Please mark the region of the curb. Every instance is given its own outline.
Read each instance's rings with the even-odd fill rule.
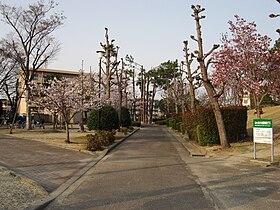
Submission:
[[[163,127],[166,131],[178,140],[189,152],[191,157],[205,157],[206,155],[206,151],[203,150],[191,142],[189,141],[181,135],[177,133],[173,130],[172,129],[167,127]]]
[[[279,166],[279,161],[272,162],[270,161],[255,159],[251,159],[250,161],[256,164],[262,165],[262,166],[266,167],[275,166]]]
[[[37,201],[30,205],[29,207],[21,208],[19,209],[32,210],[39,210],[44,208],[50,204],[52,202],[59,196],[63,194],[66,190],[70,188],[70,186],[77,182],[78,182],[78,180],[82,178],[84,174],[85,174],[92,168],[97,164],[114,149],[118,146],[129,137],[139,130],[141,129],[139,128],[138,128],[126,136],[119,140],[113,144],[108,148],[102,151],[98,158],[94,160],[80,170],[64,183],[57,188],[56,190],[51,193],[45,198],[39,201]]]

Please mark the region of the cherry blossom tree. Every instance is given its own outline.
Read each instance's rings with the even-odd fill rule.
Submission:
[[[225,86],[226,90],[234,90],[241,101],[245,92],[251,94],[256,109],[258,110],[265,96],[269,95],[275,98],[279,98],[280,82],[279,59],[279,48],[271,49],[270,50],[271,38],[265,35],[261,35],[257,33],[256,24],[253,22],[248,22],[244,19],[236,15],[235,18],[235,22],[229,20],[229,26],[230,34],[224,34],[222,37],[223,44],[219,50],[213,54],[213,59],[215,71],[212,76],[212,80],[216,87]]]
[[[66,138],[65,142],[70,144],[69,129],[69,125],[71,120],[77,113],[91,109],[96,109],[100,108],[105,100],[98,97],[98,91],[97,84],[92,81],[92,76],[84,74],[77,78],[64,78],[51,80],[48,85],[40,84],[32,84],[32,88],[33,96],[30,102],[33,106],[44,108],[50,112],[55,115],[60,114],[63,118],[65,123],[66,133]],[[83,81],[83,86],[82,88],[81,81]]]

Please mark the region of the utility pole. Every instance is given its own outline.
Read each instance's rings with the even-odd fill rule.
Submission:
[[[81,85],[82,91],[81,89],[82,99],[82,107],[84,103],[84,83],[83,85],[84,81],[83,82],[84,78],[84,68],[83,70],[84,66],[84,60],[82,60],[82,62],[81,66],[82,64],[81,68],[82,66],[81,71]],[[81,115],[79,125],[80,127],[80,131],[82,132],[86,131],[84,130],[83,115],[84,111],[81,111]]]
[[[144,122],[145,118],[145,85],[144,70],[142,65],[141,68],[141,87],[140,85],[141,89],[141,93],[140,108],[140,118],[141,122]]]

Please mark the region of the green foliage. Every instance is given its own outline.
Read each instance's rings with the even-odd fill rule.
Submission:
[[[121,126],[126,127],[127,127],[131,126],[131,119],[130,114],[128,109],[124,107],[122,107],[121,110]]]
[[[141,125],[141,121],[132,121],[131,125],[136,127],[140,127]]]
[[[213,110],[209,108],[200,108],[194,113],[186,113],[183,118],[183,124],[191,140],[196,140],[201,146],[220,144],[219,135],[217,126]],[[243,140],[245,139],[247,132],[246,128],[247,118],[247,111],[246,107],[225,107],[227,108],[222,108],[222,112],[226,130],[228,141],[231,142]]]
[[[114,129],[118,129],[119,125],[119,120],[118,115],[116,111],[113,107],[109,106],[105,105],[107,106],[103,106],[101,109],[97,110],[92,110],[89,114],[89,116],[87,122],[87,126],[89,130],[105,130],[110,131]]]
[[[129,126],[128,128],[128,132],[132,132],[134,129],[134,127],[133,126]]]
[[[85,137],[87,137],[87,150],[92,151],[100,151],[104,149],[111,144],[114,143],[115,137],[114,135],[115,133],[111,131],[99,131],[93,135],[91,134],[89,134]]]
[[[199,145],[204,146],[211,146],[217,144],[217,138],[216,133],[212,132],[209,132],[209,130],[203,130],[200,126],[199,124],[196,129],[196,135],[198,142]]]
[[[245,107],[226,107],[222,109],[222,111],[223,117],[226,129],[227,137],[228,141],[230,142],[234,142],[244,140],[247,136],[247,128],[246,130],[247,122],[247,108]]]
[[[174,116],[172,117],[171,117],[166,120],[166,124],[167,126],[173,128],[171,129],[180,130],[180,125],[182,122],[182,117],[180,116]]]
[[[168,120],[165,119],[158,119],[154,121],[156,123],[154,124],[161,125],[166,125],[166,121]]]
[[[158,67],[156,72],[157,76],[157,83],[159,86],[160,87],[166,90],[170,83],[172,79],[178,75],[179,74],[178,67],[178,61],[171,61],[169,60],[166,62],[161,63],[159,67]]]

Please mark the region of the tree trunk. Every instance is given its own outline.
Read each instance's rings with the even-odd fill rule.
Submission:
[[[205,87],[211,103],[211,106],[213,110],[215,117],[219,134],[220,142],[222,148],[229,148],[230,146],[227,139],[225,126],[224,123],[221,109],[218,102],[218,98],[217,98],[213,95],[214,91],[212,85],[210,84],[204,84]]]
[[[136,120],[136,98],[135,83],[135,68],[133,68],[132,82],[133,88],[133,118],[135,122]]]
[[[68,120],[65,120],[65,124],[66,134],[66,138],[65,143],[71,143],[70,140],[69,128],[69,124]]]
[[[31,130],[32,129],[31,122],[32,118],[31,120],[31,111],[29,101],[31,97],[31,91],[29,87],[27,87],[27,91],[26,102],[26,128],[27,130]]]
[[[157,87],[155,83],[153,86],[152,94],[151,98],[150,105],[149,113],[150,117],[149,121],[150,123],[153,122],[153,118],[154,104],[154,100],[156,92],[156,89]]]
[[[117,78],[118,88],[119,100],[118,109],[119,125],[122,126],[121,123],[121,114],[122,102],[123,98],[122,85],[123,76],[124,64],[123,59],[121,59],[122,63],[120,74],[117,70],[116,72],[116,76]]]
[[[215,90],[209,78],[208,77],[207,66],[206,68],[205,61],[206,57],[210,55],[218,46],[214,45],[211,51],[210,51],[205,55],[203,51],[202,37],[201,30],[200,19],[204,17],[198,14],[204,10],[199,5],[195,6],[193,4],[192,9],[194,10],[194,14],[193,15],[196,22],[196,25],[197,39],[195,39],[198,45],[198,51],[197,60],[199,63],[202,78],[201,78],[210,100],[212,106],[216,121],[218,129],[220,140],[220,141],[222,148],[226,148],[230,147],[230,145],[227,140],[226,131],[222,115],[221,109],[218,102],[218,96],[215,95]]]
[[[149,102],[149,91],[150,77],[148,76],[146,76],[146,82],[147,80],[146,85],[146,96],[145,111],[145,121],[147,124],[148,120]]]
[[[105,85],[106,89],[106,99],[110,99],[110,82],[111,78],[110,63],[110,48],[109,43],[108,30],[107,28],[105,29],[106,31],[105,37],[106,41],[105,53],[106,59],[106,87]]]

